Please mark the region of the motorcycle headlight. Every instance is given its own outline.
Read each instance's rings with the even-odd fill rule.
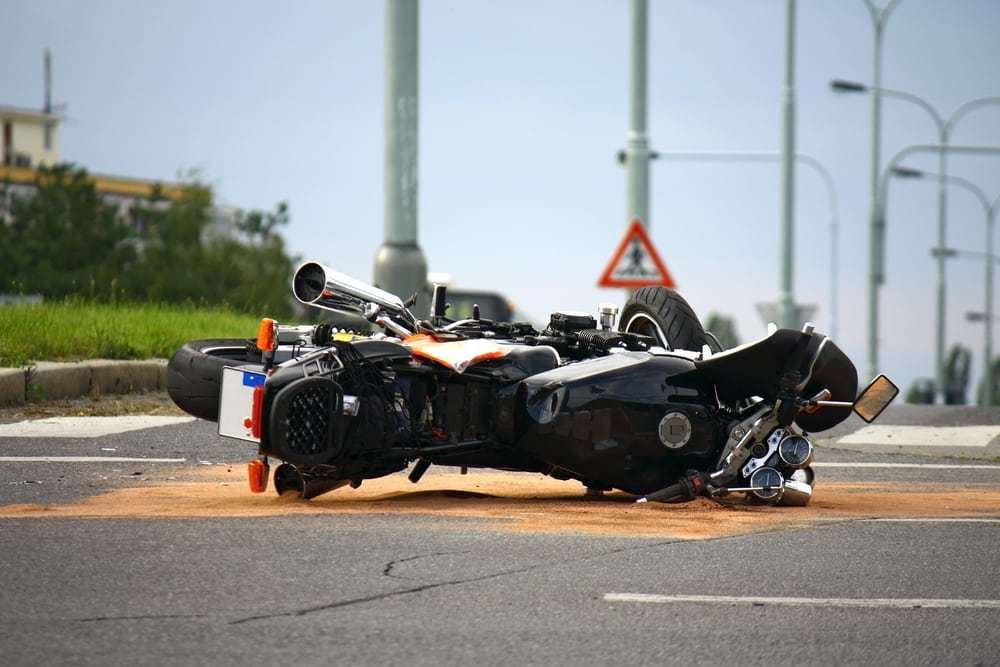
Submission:
[[[785,438],[781,441],[778,447],[778,453],[780,458],[786,465],[797,468],[805,466],[811,461],[813,453],[813,448],[811,444],[805,437],[793,435]]]

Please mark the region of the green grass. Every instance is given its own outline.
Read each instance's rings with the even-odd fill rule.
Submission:
[[[66,301],[32,305],[0,306],[0,367],[15,367],[40,360],[71,361],[99,358],[112,359],[140,359],[156,357],[166,358],[187,341],[206,338],[249,338],[256,335],[259,317],[235,312],[224,308],[187,305],[100,303],[71,299]]]

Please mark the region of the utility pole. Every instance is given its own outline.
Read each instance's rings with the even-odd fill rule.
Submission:
[[[386,0],[385,49],[385,87],[384,116],[385,130],[384,219],[384,239],[376,254],[374,265],[374,280],[377,286],[405,299],[415,292],[425,292],[427,276],[426,260],[418,244],[417,216],[418,186],[418,33],[419,0]]]
[[[794,81],[795,35],[795,0],[787,0],[785,42],[785,78],[782,92],[783,114],[781,197],[781,237],[780,241],[781,263],[778,305],[780,324],[783,328],[798,328],[799,325],[794,297],[794,216],[795,194],[794,170],[795,158],[795,85]]]
[[[50,50],[46,48],[44,51],[43,63],[44,73],[44,95],[43,112],[48,116],[53,113],[53,109],[51,93],[52,85],[51,56]],[[52,122],[47,118],[44,125],[44,147],[46,151],[50,150],[52,145]]]
[[[624,161],[626,170],[627,208],[626,225],[636,218],[649,227],[649,164],[651,157],[647,132],[647,40],[648,28],[647,17],[648,11],[647,0],[632,0],[631,19],[630,94],[630,127],[627,134]]]

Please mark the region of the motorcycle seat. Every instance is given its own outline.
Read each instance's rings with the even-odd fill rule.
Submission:
[[[806,334],[792,329],[780,329],[763,338],[694,362],[697,370],[714,383],[720,399],[725,402],[733,402],[753,397],[760,397],[773,402],[779,391],[779,384],[796,347]],[[857,392],[857,372],[849,358],[826,336],[814,332],[808,341],[803,368],[798,369],[802,376],[801,396],[810,397],[825,388],[831,391],[831,400],[853,402]],[[801,413],[796,421],[806,431],[820,431],[830,428],[850,415],[850,408],[825,408],[812,414]]]

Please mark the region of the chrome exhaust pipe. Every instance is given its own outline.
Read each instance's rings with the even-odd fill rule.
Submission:
[[[815,482],[815,476],[812,468],[807,466],[794,471],[789,479],[785,481],[784,488],[784,492],[778,504],[785,506],[804,506],[808,505],[811,499]]]
[[[777,504],[784,506],[805,506],[809,504],[812,494],[812,486],[805,482],[789,479],[784,484],[784,490]]]
[[[336,271],[318,262],[310,261],[302,264],[295,271],[292,282],[293,293],[299,302],[332,311],[365,316],[367,304],[376,304],[392,315],[400,315],[406,312],[403,301],[395,295]]]

